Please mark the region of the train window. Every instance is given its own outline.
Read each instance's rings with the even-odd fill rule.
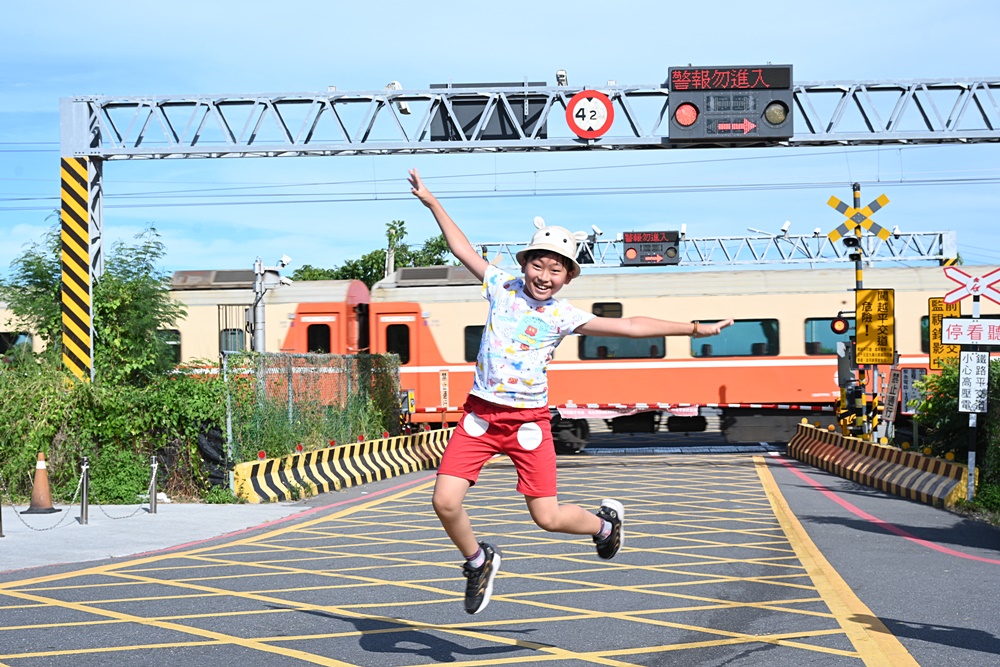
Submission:
[[[592,307],[592,313],[597,316],[603,317],[618,318],[622,318],[622,304],[620,303],[610,302],[612,303],[594,303]]]
[[[779,334],[778,319],[762,319],[760,320],[738,320],[731,326],[724,329],[718,335],[707,338],[691,338],[691,356],[696,357],[761,356],[777,356],[779,352],[778,338]]]
[[[385,333],[386,339],[386,351],[390,353],[394,353],[399,356],[401,365],[407,364],[410,359],[410,330],[408,325],[404,324],[391,324],[386,327]]]
[[[477,360],[480,343],[484,329],[483,325],[467,326],[464,330],[464,360],[467,362],[472,362]]]
[[[0,356],[14,350],[17,346],[25,345],[30,350],[32,346],[32,338],[30,334],[19,332],[0,332]]]
[[[595,336],[580,336],[578,354],[581,359],[603,359],[607,358],[624,359],[634,359],[663,358],[665,351],[665,337],[630,338]],[[619,318],[623,317],[623,308],[621,303],[615,302],[593,303],[592,310],[593,314],[600,317]]]
[[[920,337],[921,353],[930,354],[929,316],[922,316],[920,319]]]
[[[579,343],[579,358],[584,359],[603,359],[607,358],[624,359],[640,359],[663,358],[665,349],[665,337],[628,338],[601,336],[581,336]]]
[[[179,330],[171,329],[166,330],[157,330],[157,337],[166,345],[167,353],[167,357],[171,363],[176,365],[181,363],[181,335]]]
[[[220,330],[220,352],[238,352],[243,351],[246,347],[246,339],[244,330],[235,328],[228,328]]]
[[[331,352],[331,339],[330,326],[326,324],[310,324],[307,329],[307,352],[311,353],[328,354]]]
[[[847,342],[854,333],[854,319],[848,319],[849,327],[848,331],[843,334],[837,334],[832,331],[831,324],[837,318],[806,318],[804,336],[805,344],[805,355],[836,355],[838,342]]]

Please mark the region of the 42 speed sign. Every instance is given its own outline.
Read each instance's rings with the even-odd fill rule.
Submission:
[[[614,117],[613,105],[607,95],[595,90],[585,90],[578,93],[571,98],[567,106],[566,115],[567,122],[571,130],[580,137],[586,139],[595,139],[605,134],[611,127]]]

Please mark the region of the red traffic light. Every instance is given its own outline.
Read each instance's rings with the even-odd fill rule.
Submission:
[[[674,117],[678,124],[684,127],[689,127],[695,123],[699,114],[699,110],[693,103],[686,102],[679,105],[674,112]]]
[[[832,320],[830,325],[832,332],[839,335],[847,333],[849,329],[849,322],[844,318],[839,318],[839,317]]]

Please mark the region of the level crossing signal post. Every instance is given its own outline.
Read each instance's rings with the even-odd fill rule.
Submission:
[[[888,240],[890,232],[873,221],[870,216],[890,202],[884,193],[866,207],[861,206],[861,187],[859,183],[852,184],[853,206],[848,206],[835,197],[830,198],[827,204],[846,217],[845,221],[827,235],[831,242],[842,240],[855,267],[855,334],[850,343],[850,352],[841,368],[849,368],[848,378],[839,373],[841,388],[841,427],[845,434],[854,432],[864,439],[870,439],[879,421],[877,370],[880,364],[893,364],[896,357],[894,339],[894,291],[890,289],[865,289],[863,283],[863,252],[862,243],[865,229],[882,240]],[[841,313],[831,326],[835,333],[843,333],[845,328]],[[870,411],[864,389],[870,383],[872,388]]]

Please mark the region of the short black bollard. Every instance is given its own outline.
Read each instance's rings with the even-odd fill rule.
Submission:
[[[80,521],[81,525],[87,525],[89,521],[89,457],[82,457],[82,464],[81,498]]]

